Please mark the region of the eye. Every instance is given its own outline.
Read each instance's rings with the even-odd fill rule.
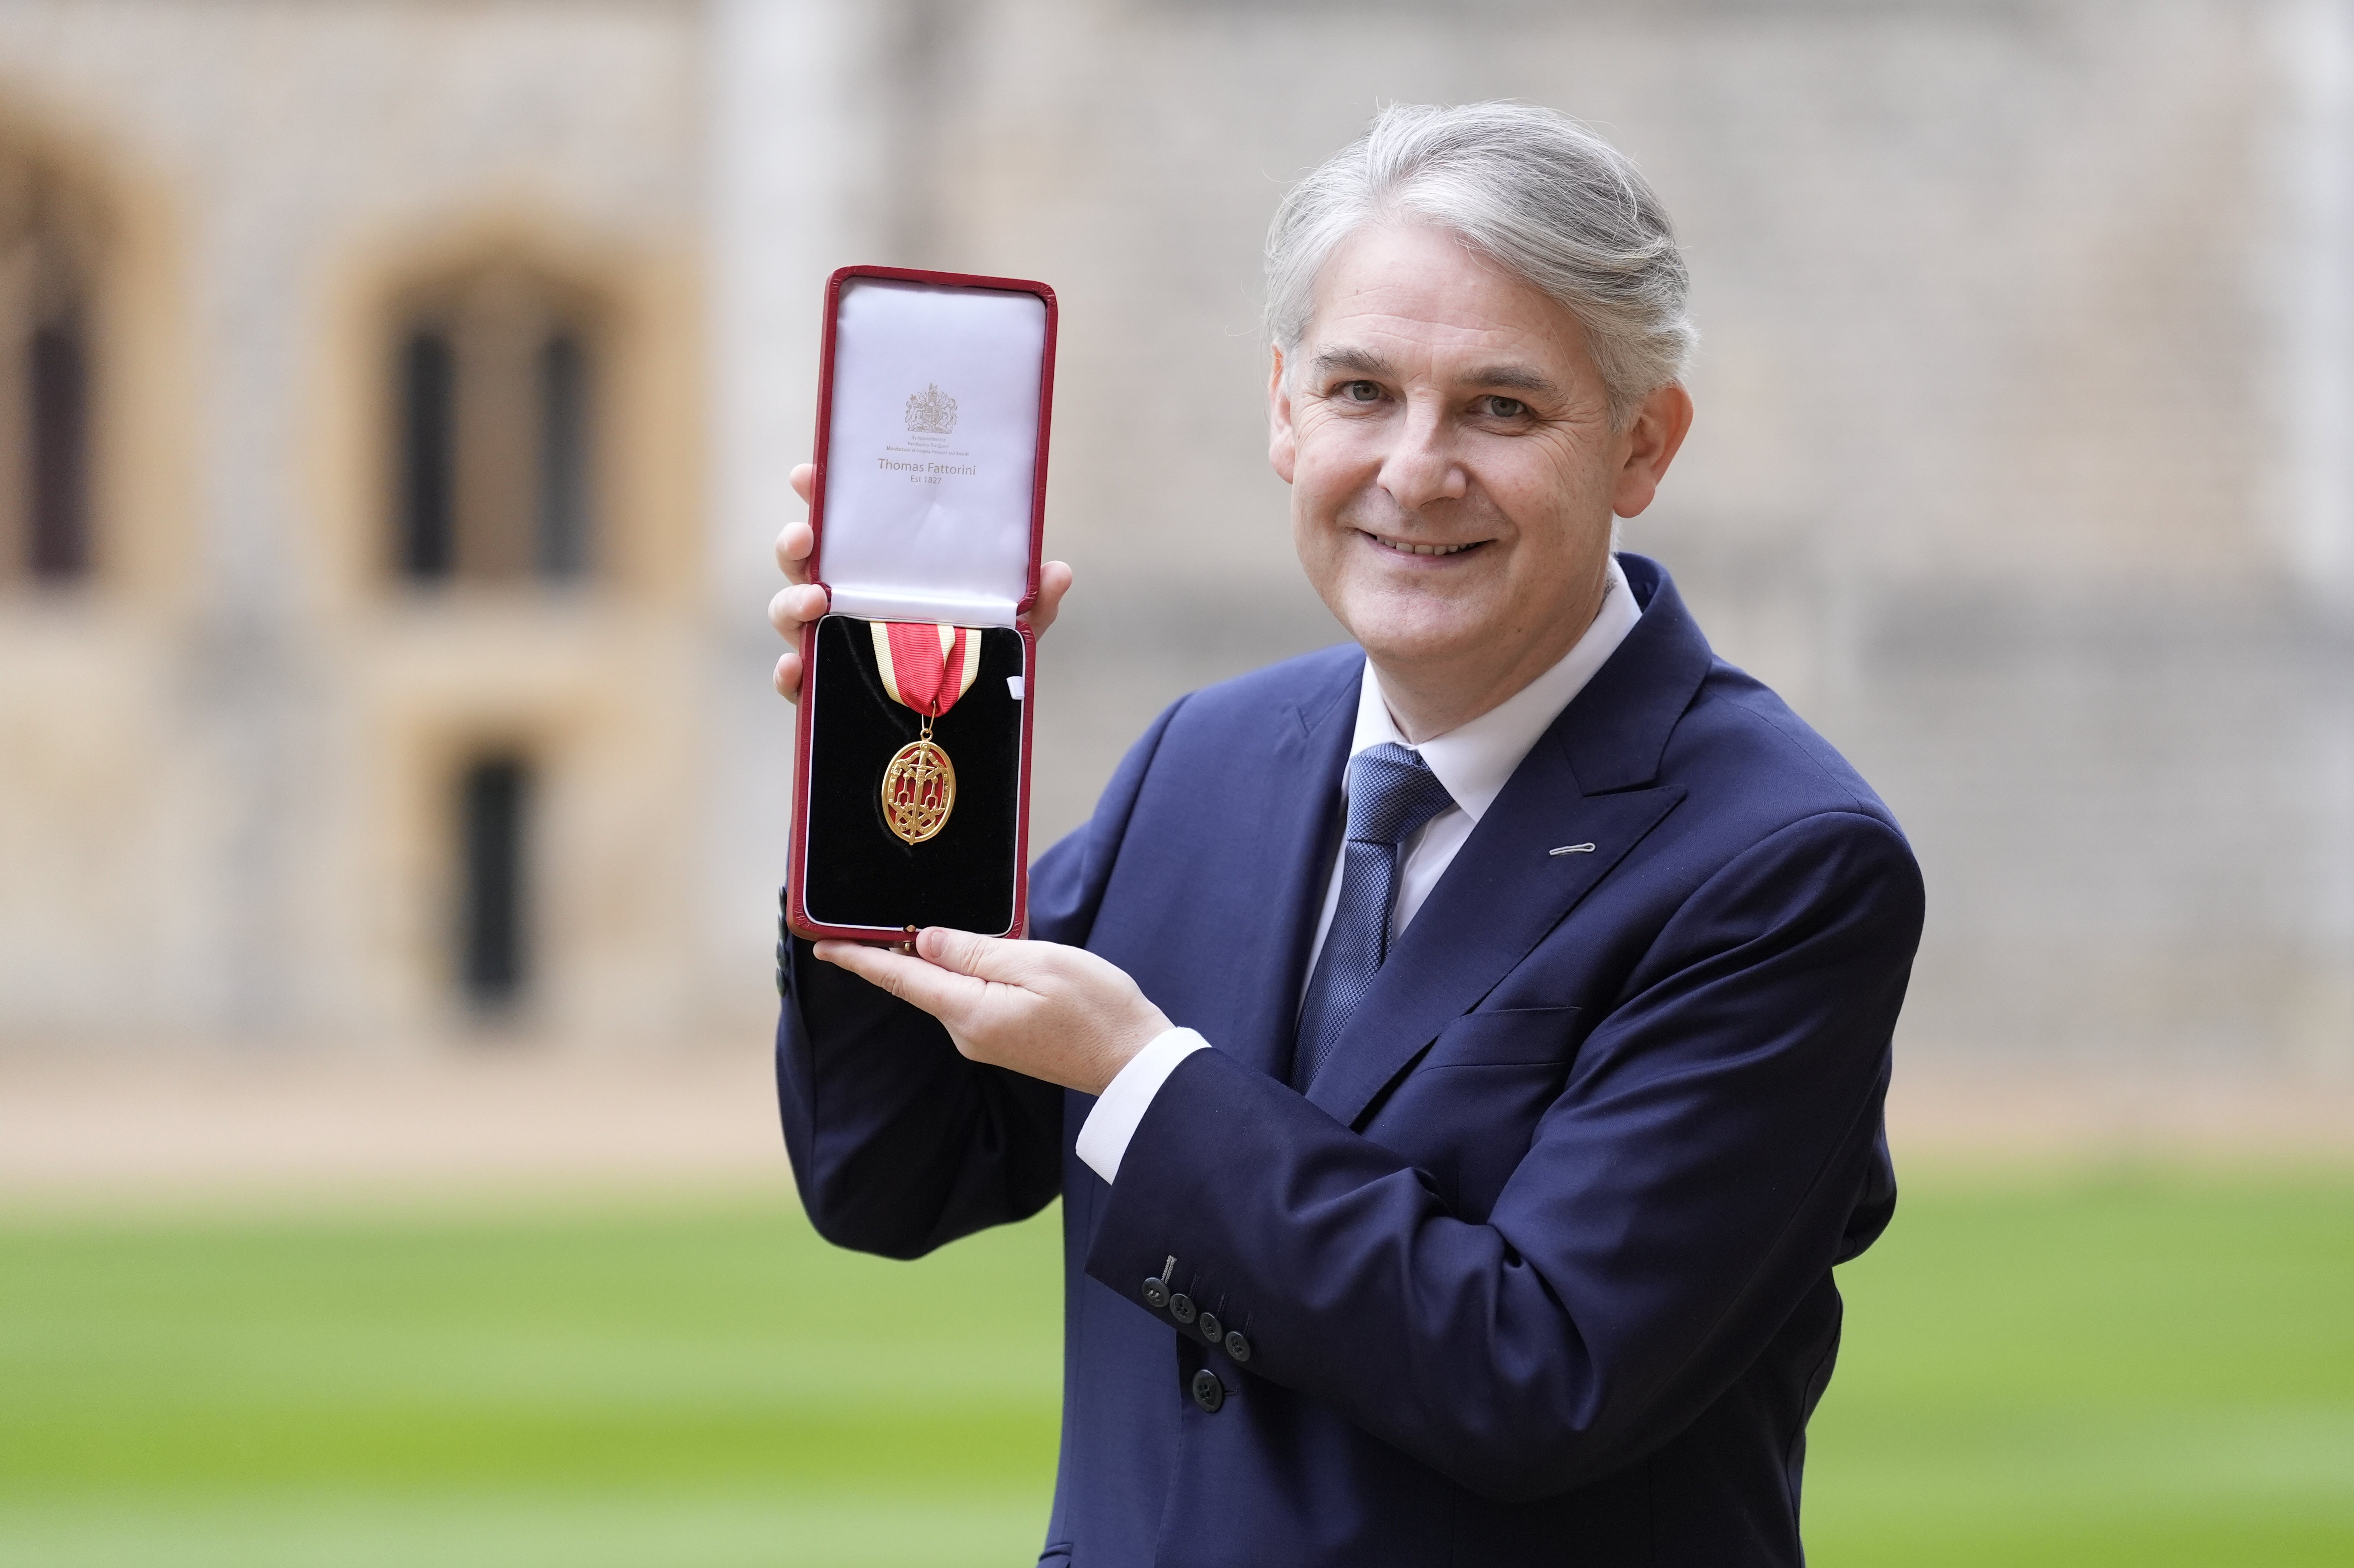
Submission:
[[[1509,420],[1525,418],[1530,411],[1526,404],[1519,399],[1508,397],[1490,395],[1482,399],[1487,413],[1493,418]]]
[[[1342,385],[1335,390],[1341,400],[1358,403],[1370,403],[1378,400],[1382,395],[1378,385],[1368,380],[1354,380]]]

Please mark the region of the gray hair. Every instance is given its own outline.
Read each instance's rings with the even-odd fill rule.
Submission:
[[[1341,241],[1367,222],[1419,223],[1451,232],[1470,248],[1539,288],[1579,318],[1609,394],[1611,421],[1622,429],[1647,395],[1681,376],[1699,334],[1686,315],[1687,270],[1664,208],[1647,181],[1625,155],[1565,114],[1530,105],[1500,101],[1457,106],[1393,105],[1381,111],[1365,134],[1323,164],[1285,196],[1267,241],[1267,325],[1276,344],[1290,357],[1310,324],[1317,277]]]

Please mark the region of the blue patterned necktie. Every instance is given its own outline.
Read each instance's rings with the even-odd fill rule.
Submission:
[[[1454,802],[1445,788],[1416,752],[1393,742],[1358,752],[1348,764],[1348,806],[1341,891],[1301,1010],[1291,1074],[1291,1086],[1304,1093],[1327,1061],[1386,957],[1390,920],[1398,893],[1404,840]]]

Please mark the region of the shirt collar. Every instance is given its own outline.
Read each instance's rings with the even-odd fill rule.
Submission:
[[[1615,556],[1610,560],[1603,601],[1586,631],[1559,661],[1495,708],[1416,747],[1403,738],[1391,717],[1370,659],[1363,679],[1352,756],[1380,744],[1394,743],[1417,751],[1459,808],[1476,823],[1485,813],[1537,740],[1607,660],[1641,617],[1626,577]]]

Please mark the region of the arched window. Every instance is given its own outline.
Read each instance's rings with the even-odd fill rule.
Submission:
[[[391,366],[396,429],[392,505],[396,569],[408,581],[509,583],[580,578],[595,567],[596,380],[599,313],[587,294],[524,266],[479,267],[406,296],[399,310]]]
[[[44,584],[69,583],[89,574],[93,557],[90,493],[92,360],[90,314],[101,226],[91,199],[31,150],[0,135],[0,579],[23,578]]]

